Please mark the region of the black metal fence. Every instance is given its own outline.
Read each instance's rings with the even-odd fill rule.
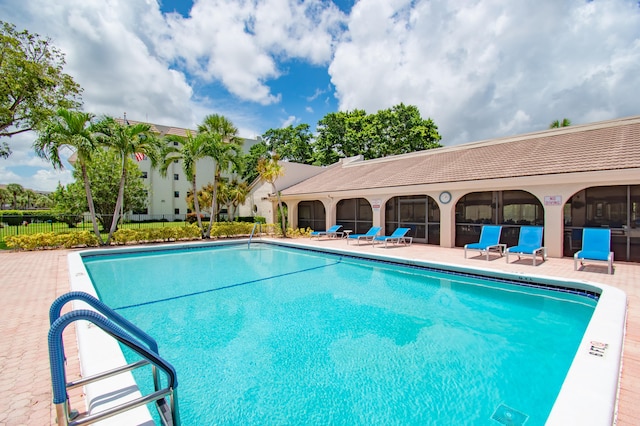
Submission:
[[[88,215],[25,215],[0,215],[0,248],[6,248],[5,238],[9,236],[50,232],[63,233],[87,230],[92,231],[93,225]],[[131,229],[154,228],[169,226],[184,226],[188,224],[186,215],[170,215],[126,214],[124,218],[118,225],[118,229]],[[100,232],[107,233],[113,216],[102,216],[98,224]]]

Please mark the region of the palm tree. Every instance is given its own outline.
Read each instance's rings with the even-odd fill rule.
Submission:
[[[222,206],[225,206],[227,210],[227,221],[230,221],[231,205],[232,204],[231,197],[231,188],[230,184],[229,179],[220,177],[217,182],[217,198],[218,196],[217,205],[217,213],[219,216]]]
[[[214,114],[206,117],[203,122],[198,128],[199,135],[205,139],[207,157],[211,158],[214,162],[213,190],[211,206],[211,219],[207,230],[204,235],[207,239],[209,237],[217,208],[217,183],[221,176],[222,172],[230,170],[232,168],[239,170],[241,163],[241,148],[242,141],[237,135],[238,130],[228,119],[220,115]]]
[[[106,244],[109,244],[113,234],[116,230],[124,200],[124,192],[127,173],[126,162],[127,158],[138,153],[143,154],[151,160],[152,168],[157,165],[161,149],[159,141],[151,132],[151,125],[144,123],[138,123],[131,125],[125,124],[121,124],[111,117],[106,117],[96,124],[96,128],[99,132],[98,138],[104,145],[117,152],[121,161],[120,179],[117,199],[111,224],[107,238]]]
[[[234,219],[237,212],[238,206],[244,203],[249,193],[249,186],[246,182],[233,179],[230,184],[230,190],[229,188],[231,202],[234,212]]]
[[[33,206],[33,204],[37,197],[37,195],[33,190],[27,189],[24,191],[24,195],[26,199],[26,203],[25,205],[26,209],[31,209]]]
[[[76,164],[79,165],[84,183],[88,206],[91,217],[94,232],[100,242],[102,241],[98,227],[93,199],[87,171],[87,164],[90,160],[93,153],[100,148],[93,134],[91,121],[94,116],[88,113],[63,109],[59,109],[52,122],[38,136],[34,144],[34,148],[37,155],[49,161],[55,169],[62,169],[63,167],[60,157],[60,151],[64,146],[73,149],[77,156]]]
[[[284,176],[284,167],[278,163],[279,157],[276,153],[270,159],[262,158],[258,161],[257,170],[261,178],[270,183],[273,191],[276,194],[281,218],[283,236],[286,237],[286,224],[284,211],[280,195],[275,186],[275,182],[279,177]]]
[[[166,141],[170,143],[164,147],[161,154],[162,160],[160,167],[160,173],[165,176],[170,165],[177,160],[181,160],[184,173],[191,184],[191,194],[195,194],[193,197],[196,216],[198,225],[204,236],[204,232],[201,217],[199,201],[197,196],[196,177],[197,173],[196,166],[197,161],[207,157],[206,141],[204,137],[199,134],[195,135],[188,131],[185,137],[173,135],[166,136]],[[179,146],[174,146],[175,141]]]
[[[563,121],[555,120],[550,124],[549,128],[551,129],[555,128],[566,127],[571,126],[571,120],[567,118],[563,118]]]
[[[9,192],[4,188],[0,188],[0,210],[4,209],[4,205],[7,204],[5,203],[11,199],[11,196]]]
[[[33,201],[34,207],[39,208],[51,207],[52,205],[52,201],[47,195],[41,194],[36,194],[35,198]]]
[[[6,188],[7,192],[11,195],[13,201],[12,202],[12,209],[17,209],[18,203],[18,199],[24,192],[25,191],[21,184],[14,183],[10,183],[12,184],[8,184]]]

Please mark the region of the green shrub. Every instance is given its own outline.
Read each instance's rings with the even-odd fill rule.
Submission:
[[[311,232],[312,232],[311,228],[297,228],[295,229],[291,228],[287,228],[287,236],[291,238],[301,238],[310,237]]]
[[[66,248],[79,247],[95,247],[100,245],[98,239],[94,233],[89,231],[82,231],[78,232],[73,232],[62,234],[57,234],[58,245]]]
[[[191,224],[183,227],[179,227],[178,240],[188,240],[199,239],[202,237],[200,229],[196,224]]]
[[[213,224],[210,236],[213,237],[232,237],[236,236],[249,235],[253,228],[254,223],[240,222],[217,222]]]
[[[112,237],[112,241],[116,244],[126,244],[131,242],[138,241],[139,235],[139,231],[135,229],[125,229],[121,228],[114,232]]]
[[[17,235],[7,237],[6,240],[7,247],[12,249],[25,250],[47,249],[63,247],[67,248],[78,247],[98,246],[99,244],[97,237],[89,231],[82,231],[80,232],[73,232],[61,234],[51,233],[40,233]]]
[[[192,240],[201,238],[201,232],[197,225],[190,224],[183,227],[168,227],[158,228],[136,229],[119,229],[114,233],[113,240],[115,244],[123,244],[161,241],[166,242],[181,240]]]

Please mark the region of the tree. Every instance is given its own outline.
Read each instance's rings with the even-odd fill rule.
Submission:
[[[571,120],[567,118],[563,118],[562,121],[556,120],[555,120],[549,125],[549,129],[572,126],[571,125]]]
[[[425,120],[421,118],[418,108],[414,106],[407,106],[402,103],[389,109],[380,111],[375,115],[374,122],[378,127],[376,132],[380,135],[384,135],[385,139],[382,144],[382,148],[379,148],[378,157],[400,154],[436,148],[442,146],[437,142],[442,139],[437,131],[437,127],[434,122],[430,119]]]
[[[166,137],[167,145],[163,147],[161,154],[162,162],[160,166],[160,172],[162,176],[166,176],[169,166],[176,161],[181,161],[183,170],[187,178],[191,184],[191,194],[197,194],[196,179],[197,172],[196,167],[197,160],[207,157],[206,139],[200,134],[195,135],[188,131],[186,136],[182,137],[175,135],[170,135]],[[200,207],[198,197],[194,197],[194,208],[198,225],[204,237],[204,231],[201,218]]]
[[[9,192],[4,188],[0,188],[0,210],[2,210],[7,203],[11,200],[11,196]]]
[[[217,182],[217,198],[218,196],[217,205],[217,209],[216,216],[217,218],[222,210],[222,206],[226,207],[227,213],[226,221],[230,221],[232,200],[230,183],[228,178],[221,177]]]
[[[121,174],[113,172],[121,168],[122,160],[119,154],[113,150],[101,149],[94,154],[87,166],[88,176],[92,183],[92,189],[97,217],[103,229],[108,230],[112,222],[112,215],[117,205]],[[147,199],[147,191],[143,181],[140,176],[138,165],[132,158],[125,158],[125,166],[127,170],[124,190],[123,205],[124,211],[138,210],[145,207]],[[80,206],[79,210],[86,211],[87,206],[82,185],[81,173],[76,169],[73,174],[77,181],[67,185],[68,197],[66,201],[71,206]],[[69,214],[75,214],[78,210],[71,210]]]
[[[59,108],[74,109],[80,106],[79,100],[81,89],[70,76],[62,72],[65,62],[63,53],[51,44],[51,40],[25,31],[18,32],[12,24],[0,21],[0,89],[0,137],[6,137],[32,130],[42,130],[54,115]],[[8,157],[12,151],[4,141],[0,146],[0,157]]]
[[[233,221],[237,213],[237,209],[240,204],[244,203],[249,192],[249,187],[247,183],[236,178],[229,179],[225,178],[221,178],[218,183],[218,202],[227,208],[227,221]]]
[[[98,137],[102,144],[115,151],[119,157],[121,162],[120,173],[120,181],[117,194],[118,194],[106,243],[109,244],[113,234],[116,230],[120,215],[123,210],[124,188],[127,175],[126,159],[138,153],[143,154],[151,160],[152,167],[156,167],[159,160],[161,147],[158,139],[151,132],[151,125],[144,123],[139,123],[132,125],[125,123],[121,124],[111,117],[106,117],[95,126],[99,133]]]
[[[49,208],[53,206],[53,201],[48,195],[42,194],[37,193],[34,202],[34,207],[39,208]]]
[[[14,210],[17,209],[18,205],[18,197],[22,195],[25,191],[22,185],[16,183],[12,183],[7,185],[6,189],[12,198],[12,207]]]
[[[55,169],[62,169],[63,167],[60,157],[60,150],[65,147],[71,148],[76,154],[76,171],[79,167],[84,186],[88,208],[91,218],[94,232],[99,241],[102,241],[98,227],[90,180],[87,171],[87,165],[93,155],[101,149],[94,136],[91,120],[93,119],[93,114],[63,109],[59,109],[54,118],[43,131],[38,132],[38,137],[34,143],[34,148],[37,155],[49,161]]]
[[[245,202],[249,193],[249,186],[247,182],[236,180],[238,179],[232,179],[229,186],[229,192],[231,203],[234,212],[233,219],[238,211],[238,207]]]
[[[284,176],[284,167],[278,163],[279,159],[278,155],[274,154],[270,159],[263,158],[259,160],[257,169],[262,179],[271,184],[272,189],[277,198],[280,213],[283,236],[286,237],[286,219],[279,191],[276,190],[275,182],[279,177]]]
[[[59,215],[59,219],[65,223],[71,228],[75,227],[77,223],[81,221],[83,213],[87,210],[87,197],[77,196],[70,190],[75,184],[71,184],[64,186],[59,183],[56,189],[52,194],[53,204],[52,213]],[[81,190],[79,194],[83,194]]]
[[[205,146],[206,156],[214,161],[214,172],[212,184],[213,190],[210,213],[211,219],[205,234],[205,238],[209,238],[215,216],[217,211],[216,207],[217,201],[217,182],[223,172],[235,168],[236,172],[240,170],[242,157],[241,153],[242,147],[241,148],[242,141],[237,135],[238,131],[231,121],[220,115],[214,114],[206,117],[198,128],[199,136],[203,137]]]
[[[313,160],[313,152],[311,143],[313,136],[310,132],[310,128],[308,124],[301,124],[295,127],[292,124],[287,127],[278,129],[270,129],[265,132],[262,137],[267,141],[270,151],[279,155],[281,159],[304,164],[312,164]]]
[[[257,170],[257,165],[260,158],[270,158],[269,148],[265,141],[262,140],[252,146],[251,147],[248,154],[244,155],[242,161],[243,165],[241,173],[241,177],[246,181],[250,183],[260,176]]]
[[[423,120],[416,106],[407,106],[401,103],[389,109],[381,110],[374,114],[368,114],[363,110],[357,110],[327,114],[323,119],[318,122],[318,134],[313,144],[314,165],[327,165],[335,163],[339,158],[363,155],[365,159],[379,158],[384,156],[401,154],[439,147],[441,146],[438,142],[441,138],[434,123],[431,119]]]
[[[342,112],[326,114],[318,123],[316,139],[313,143],[314,153],[313,152],[314,164],[319,165],[328,165],[333,164],[345,155],[338,150],[346,136],[346,113]]]
[[[197,191],[198,198],[198,202],[200,206],[210,205],[213,192],[213,188],[211,183],[207,183]],[[195,200],[193,196],[193,190],[189,190],[186,197],[187,206],[191,211],[195,211]]]
[[[24,205],[25,209],[29,209],[33,208],[33,204],[35,201],[37,197],[37,195],[33,190],[29,189],[25,189],[23,196],[25,197],[25,203]]]

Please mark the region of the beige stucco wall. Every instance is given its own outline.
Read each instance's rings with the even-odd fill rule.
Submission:
[[[373,225],[382,227],[385,234],[384,204],[393,197],[408,195],[428,195],[438,203],[440,210],[440,245],[444,247],[455,247],[455,207],[458,200],[465,195],[473,192],[515,190],[524,190],[536,196],[544,207],[544,239],[549,257],[563,257],[564,225],[563,206],[576,192],[590,187],[616,185],[640,185],[640,169],[592,172],[523,177],[508,179],[493,179],[421,185],[352,191],[322,193],[305,196],[288,196],[283,198],[289,206],[289,220],[293,227],[297,226],[297,209],[291,207],[302,201],[320,200],[325,205],[327,229],[336,222],[336,205],[341,199],[364,198],[371,203],[380,201],[380,209],[373,208]],[[439,194],[444,191],[450,192],[453,198],[445,205],[439,201]],[[561,205],[550,205],[544,201],[546,196],[561,200]]]
[[[249,196],[244,204],[239,209],[241,216],[250,216],[254,215],[266,217],[267,223],[275,223],[277,216],[277,202],[276,197],[272,196],[274,192],[271,184],[260,179],[253,183]],[[288,162],[279,162],[284,170],[284,175],[275,180],[275,186],[277,191],[281,191],[304,180],[323,172],[325,169],[321,167]],[[297,218],[297,202],[292,206],[286,205],[289,209],[289,215],[295,212]]]

